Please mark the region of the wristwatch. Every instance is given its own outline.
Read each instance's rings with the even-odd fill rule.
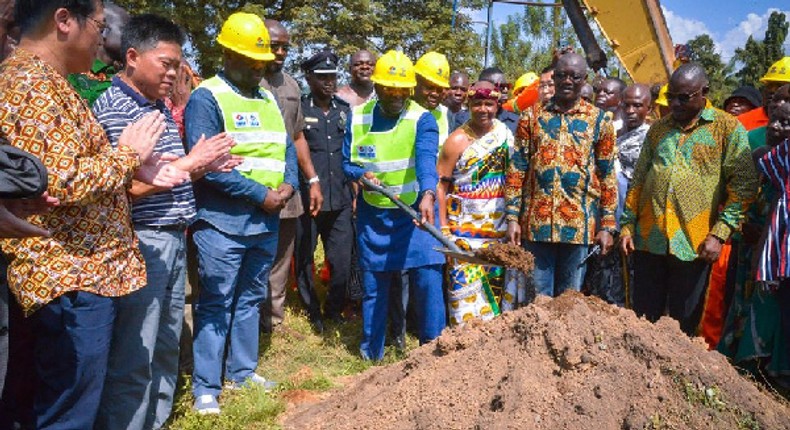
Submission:
[[[312,184],[320,182],[320,178],[316,175],[308,180],[308,184],[312,185]]]

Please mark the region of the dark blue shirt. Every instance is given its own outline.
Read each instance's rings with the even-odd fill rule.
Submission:
[[[324,198],[320,211],[336,211],[350,206],[352,201],[352,194],[348,179],[343,175],[342,160],[342,148],[346,130],[346,124],[350,111],[350,105],[342,99],[333,96],[330,103],[328,112],[324,112],[323,108],[314,105],[312,95],[307,95],[302,98],[302,110],[305,120],[304,135],[309,147],[311,158],[317,174],[320,180],[319,184]],[[309,197],[309,184],[302,182],[303,189],[302,196]]]
[[[242,235],[251,235],[277,231],[279,224],[279,213],[270,214],[261,209],[269,188],[246,177],[234,169],[231,173],[209,173],[194,183],[194,190],[198,208],[197,219],[205,221],[227,234]],[[209,89],[199,88],[192,93],[185,110],[185,125],[187,148],[191,149],[203,135],[207,138],[225,131],[223,117],[218,104]],[[286,166],[283,180],[297,189],[298,185],[296,151],[292,139],[288,136],[286,148]],[[255,98],[264,98],[263,93],[257,92]],[[233,90],[238,92],[237,88],[226,80]],[[225,79],[221,72],[218,77]]]

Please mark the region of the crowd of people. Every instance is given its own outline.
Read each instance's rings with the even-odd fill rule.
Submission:
[[[149,14],[131,16],[119,6],[97,0],[33,0],[16,3],[12,20],[4,9],[0,74],[0,275],[3,303],[0,319],[1,386],[0,425],[4,428],[69,429],[147,429],[164,427],[172,412],[180,361],[191,348],[193,408],[200,414],[219,414],[221,393],[252,385],[271,391],[277,383],[257,373],[260,332],[277,333],[284,320],[285,299],[292,271],[302,308],[317,334],[352,317],[356,307],[363,320],[359,353],[365,360],[382,360],[387,342],[402,350],[410,323],[421,344],[432,342],[447,326],[488,319],[528,303],[532,292],[554,297],[568,290],[583,291],[654,321],[667,314],[690,336],[700,335],[739,365],[782,385],[790,374],[790,295],[788,260],[790,121],[790,57],[781,58],[764,74],[762,89],[739,87],[718,110],[708,99],[709,81],[702,65],[682,61],[667,83],[632,83],[591,73],[583,56],[570,49],[557,52],[550,67],[520,76],[513,86],[500,68],[488,67],[473,81],[464,71],[454,71],[444,54],[430,51],[414,61],[397,49],[379,55],[362,49],[349,58],[349,85],[337,89],[340,58],[327,48],[299,62],[308,91],[284,70],[292,42],[283,23],[244,12],[230,13],[215,40],[222,48],[221,70],[202,80],[182,56],[186,35],[170,18]],[[431,224],[462,250],[477,250],[502,241],[525,247],[536,259],[532,274],[445,256],[425,226]],[[320,236],[325,253],[327,293],[322,305],[315,283],[315,251]],[[185,335],[184,319],[190,312],[193,338]]]

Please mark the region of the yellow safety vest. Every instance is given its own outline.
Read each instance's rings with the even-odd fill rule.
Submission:
[[[258,99],[246,98],[235,91],[221,78],[215,76],[202,82],[199,87],[208,89],[212,94],[219,105],[224,123],[225,130],[237,143],[231,150],[231,154],[242,156],[245,161],[236,168],[242,175],[272,189],[277,188],[284,180],[287,133],[283,119],[274,96],[267,90],[258,88],[264,98]]]
[[[414,102],[409,101],[394,127],[388,131],[370,132],[373,118],[373,110],[378,101],[374,100],[354,108],[352,112],[351,143],[351,152],[350,161],[363,166],[366,171],[370,171],[381,181],[382,185],[391,189],[405,203],[410,205],[416,202],[419,191],[419,185],[416,178],[415,159],[416,130],[419,118],[427,111]],[[363,189],[363,199],[372,206],[388,209],[397,207],[387,197],[379,193]]]

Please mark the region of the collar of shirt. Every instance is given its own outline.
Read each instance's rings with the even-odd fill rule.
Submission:
[[[544,106],[544,110],[550,112],[559,114],[574,115],[582,113],[589,113],[595,106],[580,98],[574,105],[572,108],[566,111],[561,111],[554,102],[554,97]]]
[[[163,100],[159,99],[154,103],[152,103],[136,90],[116,75],[112,79],[112,85],[118,87],[121,91],[132,99],[140,106],[155,106],[158,110],[163,111],[166,107]]]
[[[642,123],[640,126],[625,132],[616,140],[621,141],[625,141],[633,138],[645,133],[650,127],[650,125],[646,123]]]
[[[93,63],[90,70],[92,73],[97,74],[104,73],[109,75],[113,75],[117,72],[113,66],[105,63],[97,58],[96,58]]]
[[[336,95],[332,95],[330,101],[330,109],[337,109],[337,101],[341,100],[343,99],[339,99]],[[319,107],[315,105],[314,100],[312,93],[310,93],[305,96],[309,99],[311,108],[319,108]]]
[[[684,132],[688,132],[701,125],[715,121],[715,110],[709,107],[703,109],[699,115],[687,125],[684,127],[677,123],[673,119],[672,123],[674,127]]]
[[[240,95],[242,94],[238,87],[231,82],[225,77],[224,72],[221,71],[216,75],[221,79],[227,83],[233,91]],[[260,86],[256,86],[253,92],[254,98],[267,99],[266,92],[262,91]]]

